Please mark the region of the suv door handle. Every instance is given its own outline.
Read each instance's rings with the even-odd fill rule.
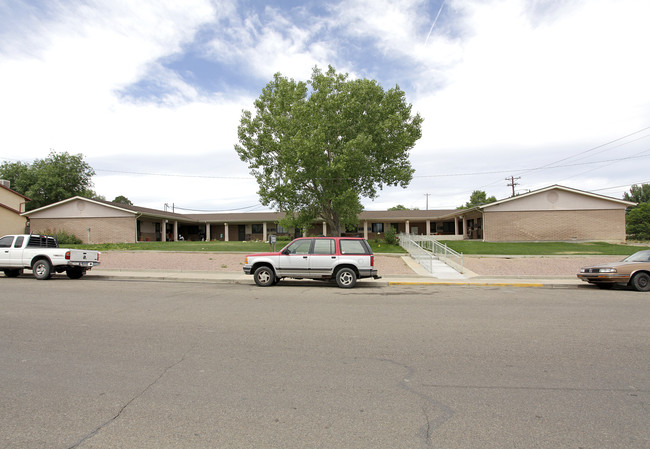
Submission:
[[[303,256],[303,259],[307,259],[309,257],[307,256]]]

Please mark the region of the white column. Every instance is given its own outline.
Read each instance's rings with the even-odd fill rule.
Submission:
[[[267,234],[267,223],[265,222],[263,222],[263,241],[266,242],[268,241]]]
[[[178,222],[176,221],[174,221],[173,226],[173,241],[178,241]]]
[[[167,242],[167,235],[166,228],[167,220],[162,220],[161,225],[161,241],[165,242],[166,240]]]
[[[410,234],[410,221],[408,220],[406,220],[405,225],[405,232],[406,234]]]
[[[327,236],[327,225],[325,221],[323,221],[322,224],[322,234],[323,236]]]
[[[229,241],[229,227],[228,223],[224,223],[224,241]]]
[[[430,220],[426,220],[426,234],[428,237],[431,233],[430,232],[430,227],[431,223]]]
[[[205,226],[205,231],[206,229],[205,236],[206,241],[210,241],[211,239],[210,230],[211,226],[210,223],[206,223]]]
[[[364,221],[364,239],[368,240],[368,220]]]
[[[459,235],[459,222],[458,217],[454,217],[455,230],[455,234],[456,236]]]

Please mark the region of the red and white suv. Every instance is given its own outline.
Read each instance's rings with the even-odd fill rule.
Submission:
[[[257,285],[262,286],[268,286],[276,284],[281,278],[312,279],[335,279],[340,288],[351,288],[355,286],[357,279],[366,278],[380,279],[374,267],[374,256],[370,247],[366,240],[362,238],[338,237],[315,237],[313,238],[299,238],[292,241],[279,252],[254,254],[246,256],[244,270],[245,274],[252,274]]]

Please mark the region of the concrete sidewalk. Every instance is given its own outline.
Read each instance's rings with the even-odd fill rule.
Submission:
[[[540,287],[549,288],[576,288],[588,285],[578,279],[570,277],[537,277],[515,276],[494,276],[490,277],[471,275],[466,279],[441,279],[417,273],[413,275],[384,275],[380,280],[368,279],[363,279],[358,282],[376,286],[425,285],[474,286]],[[114,280],[138,280],[161,281],[190,282],[206,282],[222,284],[235,284],[254,285],[254,281],[252,276],[230,272],[151,270],[128,270],[95,268],[87,273],[86,278]],[[289,279],[285,282],[293,282]],[[299,282],[310,282],[308,281],[295,281]]]

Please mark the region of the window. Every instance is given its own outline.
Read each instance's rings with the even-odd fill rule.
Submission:
[[[287,249],[290,254],[297,254],[301,255],[305,254],[309,254],[309,251],[312,241],[311,239],[303,239],[293,242]]]
[[[24,241],[24,236],[18,236],[15,241],[13,246],[14,248],[18,248],[22,247],[22,245]]]
[[[334,239],[315,239],[314,242],[313,254],[336,254],[335,243]]]
[[[341,254],[370,254],[367,245],[364,240],[349,240],[340,240]]]
[[[277,231],[275,231],[279,234],[283,234],[288,233],[288,230],[283,227],[279,225],[277,225]]]
[[[380,233],[384,232],[384,223],[372,223],[372,227],[371,228],[372,232],[376,233]]]
[[[252,230],[251,228],[253,234],[263,234],[263,224],[252,224]]]
[[[13,243],[14,237],[12,236],[5,236],[7,237],[0,238],[0,247],[3,248],[7,248],[11,247],[12,241]]]

